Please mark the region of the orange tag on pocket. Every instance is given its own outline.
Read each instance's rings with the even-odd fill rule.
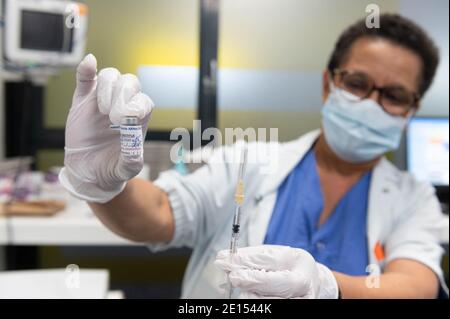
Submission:
[[[385,258],[385,254],[384,249],[380,241],[378,241],[375,246],[374,249],[374,253],[376,258],[378,262],[382,262]]]

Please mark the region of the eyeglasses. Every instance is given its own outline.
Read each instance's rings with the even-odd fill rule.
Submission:
[[[335,69],[331,74],[335,85],[339,88],[350,93],[358,98],[360,98],[354,102],[368,98],[374,91],[379,91],[379,98],[378,102],[386,112],[392,115],[407,117],[416,111],[420,97],[417,93],[412,92],[401,86],[397,86],[377,87],[373,79],[363,72]]]

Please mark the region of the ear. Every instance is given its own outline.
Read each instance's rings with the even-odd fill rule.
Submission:
[[[323,72],[322,81],[322,96],[323,102],[325,102],[330,92],[330,78],[328,70],[326,70]]]
[[[416,112],[414,113],[417,113],[421,108],[421,106],[422,104],[420,99],[417,103]]]
[[[417,103],[417,105],[414,109],[411,117],[415,117],[419,111],[420,110],[422,103],[421,105],[421,101],[420,99]]]

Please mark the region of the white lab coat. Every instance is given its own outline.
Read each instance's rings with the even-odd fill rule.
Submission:
[[[194,249],[183,280],[182,298],[220,298],[225,297],[219,286],[227,282],[225,275],[214,266],[213,262],[218,251],[229,248],[234,207],[233,197],[237,180],[237,163],[229,159],[239,157],[235,146],[219,148],[208,163],[194,173],[184,177],[175,172],[167,172],[162,174],[155,184],[168,193],[175,220],[175,231],[173,239],[168,244],[150,244],[149,248],[155,251],[163,249],[186,246]],[[448,231],[448,223],[442,213],[433,189],[430,185],[418,182],[408,174],[400,171],[383,158],[374,169],[372,177],[369,196],[367,230],[369,259],[372,275],[378,266],[381,271],[386,263],[398,258],[408,258],[421,262],[434,271],[443,285],[443,276],[440,264],[443,251],[440,245],[440,234]],[[245,179],[245,187],[246,198],[242,215],[240,246],[262,245],[276,200],[277,189],[286,177],[312,146],[319,136],[320,131],[314,131],[288,143],[252,143],[248,145],[249,159]],[[385,256],[384,260],[378,260],[375,253],[377,242],[383,246]],[[253,154],[259,154],[257,162]]]

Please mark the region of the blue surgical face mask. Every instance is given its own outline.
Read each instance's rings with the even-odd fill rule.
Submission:
[[[339,157],[348,162],[359,163],[372,160],[388,152],[398,148],[402,137],[402,133],[408,122],[408,118],[391,115],[385,112],[379,104],[370,99],[359,100],[356,96],[337,88],[333,87],[322,110],[322,122],[325,138],[329,146]]]

